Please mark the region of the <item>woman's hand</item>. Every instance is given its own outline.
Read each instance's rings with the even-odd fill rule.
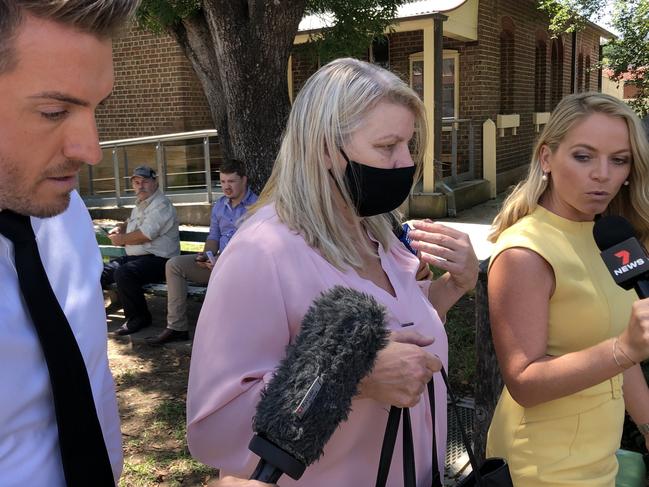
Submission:
[[[441,369],[442,365],[440,359],[422,348],[433,343],[434,339],[426,337],[414,331],[393,331],[388,344],[384,349],[380,351],[373,369],[359,384],[359,397],[370,397],[380,402],[400,407],[414,407],[418,402],[433,374]]]
[[[435,223],[429,220],[416,220],[411,223],[415,229],[409,232],[412,247],[419,251],[421,261],[432,265],[448,272],[452,283],[460,291],[465,292],[475,287],[478,275],[478,261],[468,235],[457,230],[439,223]]]
[[[633,303],[631,317],[628,326],[619,337],[618,348],[619,353],[617,359],[628,359],[638,363],[649,357],[649,298],[638,300]]]
[[[427,262],[423,261],[421,258],[421,252],[417,251],[417,256],[419,259],[419,265],[416,274],[416,281],[429,280],[432,278],[432,272]]]

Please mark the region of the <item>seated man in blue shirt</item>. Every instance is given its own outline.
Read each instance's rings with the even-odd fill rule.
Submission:
[[[236,159],[223,162],[220,169],[220,183],[224,195],[214,205],[211,215],[210,230],[202,253],[191,255],[184,255],[171,258],[166,264],[166,276],[168,301],[167,326],[159,335],[146,338],[147,343],[151,345],[159,345],[169,342],[189,339],[188,324],[186,315],[187,281],[207,285],[213,264],[207,257],[206,253],[210,250],[215,258],[222,252],[234,234],[241,219],[247,208],[257,200],[257,196],[247,186],[247,178],[244,164]]]

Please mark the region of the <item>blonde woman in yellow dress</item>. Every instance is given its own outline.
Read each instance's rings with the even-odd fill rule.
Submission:
[[[555,109],[537,143],[527,179],[516,187],[497,216],[490,239],[496,242],[490,264],[488,289],[493,338],[505,385],[488,432],[487,455],[507,458],[516,487],[559,486],[614,487],[617,468],[615,453],[620,444],[625,408],[643,431],[649,429],[649,390],[638,363],[649,356],[649,299],[639,300],[635,293],[616,286],[604,264],[592,235],[596,214],[617,214],[629,219],[640,239],[649,242],[649,147],[637,116],[622,102],[603,94],[585,93],[565,97]]]

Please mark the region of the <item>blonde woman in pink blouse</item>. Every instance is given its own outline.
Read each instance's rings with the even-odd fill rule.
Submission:
[[[427,133],[423,104],[416,94],[394,74],[371,64],[352,59],[338,59],[323,67],[309,79],[295,99],[273,172],[256,205],[219,260],[213,271],[195,335],[188,391],[188,443],[192,454],[204,463],[220,468],[225,474],[248,477],[259,459],[246,448],[252,435],[251,421],[260,395],[299,329],[303,316],[315,297],[338,284],[369,293],[385,306],[392,340],[379,354],[373,371],[361,381],[348,421],[340,425],[325,448],[323,458],[308,468],[298,482],[282,476],[281,485],[319,487],[369,485],[375,482],[384,430],[390,405],[411,407],[418,486],[432,484],[432,420],[425,385],[447,360],[447,340],[443,323],[447,311],[466,291],[474,287],[477,277],[477,261],[467,234],[427,221],[417,222],[410,235],[423,260],[448,272],[433,281],[416,281],[419,260],[396,239],[384,214],[396,209],[405,200],[420,174]],[[444,466],[446,435],[446,392],[439,376],[436,385],[436,424],[438,465]],[[387,485],[400,486],[403,480],[399,439]]]

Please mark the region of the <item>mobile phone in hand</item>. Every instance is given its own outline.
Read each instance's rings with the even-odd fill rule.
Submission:
[[[205,254],[209,260],[212,265],[215,265],[216,261],[216,259],[212,251],[208,250],[205,253]]]

